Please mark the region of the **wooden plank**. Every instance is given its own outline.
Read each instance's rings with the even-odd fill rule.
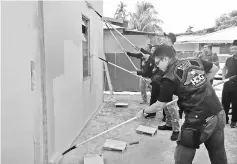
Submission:
[[[125,150],[127,146],[127,142],[115,140],[107,139],[104,144],[103,147],[105,150],[112,150],[124,152],[124,150]]]
[[[128,103],[119,102],[114,105],[117,107],[128,107]]]
[[[137,129],[136,128],[137,133],[150,135],[153,136],[157,133],[157,129],[156,128],[148,127],[140,125],[139,125]]]
[[[86,154],[84,157],[84,164],[104,164],[104,159],[102,154]]]
[[[107,80],[110,92],[111,95],[113,95],[113,89],[111,79],[109,73],[108,66],[106,62],[102,62],[104,63],[104,67]],[[106,54],[102,53],[102,58],[105,59],[106,59],[105,55]]]

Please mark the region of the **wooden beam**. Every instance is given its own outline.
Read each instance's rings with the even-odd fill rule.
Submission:
[[[105,70],[107,81],[109,86],[110,94],[113,95],[113,88],[111,80],[109,73],[108,66],[106,62],[104,62],[103,61]],[[103,52],[102,58],[105,59],[106,59],[105,55]]]

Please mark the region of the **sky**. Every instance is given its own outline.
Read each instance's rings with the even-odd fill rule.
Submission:
[[[164,32],[169,33],[169,32],[178,33],[184,33],[190,25],[193,27],[192,31],[200,30],[206,28],[213,27],[215,24],[215,19],[219,17],[222,14],[231,12],[233,10],[237,10],[237,0],[145,0],[152,3],[155,7],[159,14],[159,18],[164,22],[161,26]],[[120,1],[124,2],[127,6],[127,12],[135,12],[135,5],[138,0],[103,0],[103,15],[106,17],[113,17],[117,7]]]

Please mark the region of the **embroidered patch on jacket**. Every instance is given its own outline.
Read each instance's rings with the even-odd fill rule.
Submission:
[[[199,87],[205,83],[207,79],[206,78],[205,73],[201,65],[198,60],[183,60],[185,61],[181,61],[177,66],[174,71],[174,76],[180,80],[180,82],[184,84],[184,85],[188,85],[191,84],[196,87]]]
[[[184,82],[185,69],[186,71],[191,65],[192,64],[188,61],[183,61],[181,62],[180,62],[177,66],[174,71],[174,76],[180,80],[180,82]]]
[[[205,72],[202,70],[194,69],[190,69],[187,73],[187,77],[185,83],[184,81],[184,85],[188,85],[191,84],[196,87],[199,87],[203,85],[206,81]]]

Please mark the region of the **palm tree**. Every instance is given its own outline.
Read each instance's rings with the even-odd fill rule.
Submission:
[[[126,18],[127,14],[126,13],[126,9],[125,9],[127,6],[124,2],[120,1],[121,2],[117,5],[117,9],[114,15],[114,18],[124,20]]]
[[[162,30],[159,24],[164,22],[156,16],[158,16],[158,12],[157,12],[152,4],[148,2],[142,1],[141,3],[137,2],[136,8],[136,12],[132,13],[130,13],[130,19],[129,23],[130,29],[135,29],[139,31],[148,32],[161,32]]]

